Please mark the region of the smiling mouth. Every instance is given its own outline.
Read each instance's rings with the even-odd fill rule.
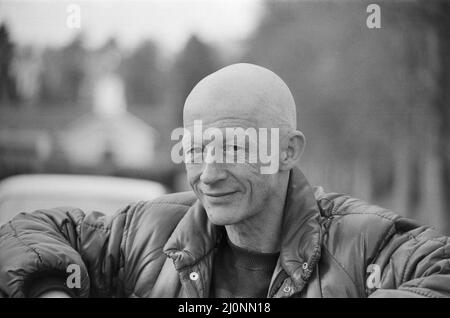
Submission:
[[[209,197],[215,197],[215,198],[228,196],[233,194],[237,192],[238,191],[234,191],[230,192],[214,193],[208,193],[204,192],[205,195]]]

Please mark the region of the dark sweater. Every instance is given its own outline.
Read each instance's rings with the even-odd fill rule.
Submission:
[[[266,297],[274,269],[280,253],[259,253],[243,249],[232,244],[228,238],[223,239],[215,258],[214,263],[213,273],[210,297],[223,298],[236,298],[247,297],[262,298]]]

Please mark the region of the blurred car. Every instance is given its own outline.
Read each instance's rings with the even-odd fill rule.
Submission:
[[[153,181],[140,180],[115,177],[99,176],[77,175],[35,174],[31,175],[20,175],[7,178],[0,182],[0,224],[4,223],[20,212],[30,212],[36,210],[64,206],[76,207],[88,212],[93,210],[102,212],[107,215],[112,215],[119,209],[130,203],[142,200],[150,200],[166,193],[165,187],[161,184]]]

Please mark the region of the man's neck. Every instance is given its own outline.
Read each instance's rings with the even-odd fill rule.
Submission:
[[[283,187],[284,191],[273,198],[266,203],[264,210],[249,218],[237,224],[229,225],[225,226],[228,237],[233,244],[239,247],[252,251],[263,253],[275,253],[280,251],[281,243],[281,235],[283,216],[283,212],[286,198],[287,188],[287,182],[286,185]]]

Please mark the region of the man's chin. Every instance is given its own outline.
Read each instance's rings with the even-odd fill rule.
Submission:
[[[206,209],[207,214],[210,221],[212,223],[215,225],[220,226],[232,225],[238,223],[239,223],[240,220],[236,218],[231,217],[229,214],[229,209],[228,211],[220,209],[213,209],[215,210],[210,209]]]

